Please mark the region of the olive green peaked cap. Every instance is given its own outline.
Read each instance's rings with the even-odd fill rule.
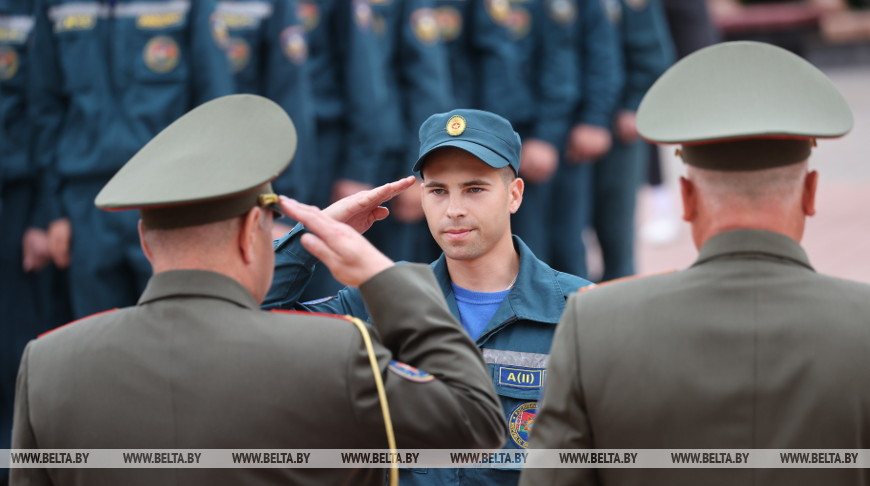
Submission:
[[[158,134],[124,165],[97,195],[95,202],[98,207],[110,211],[132,209],[141,209],[144,224],[151,228],[173,228],[209,223],[241,215],[257,205],[277,207],[277,197],[272,192],[270,182],[289,166],[297,145],[297,134],[291,119],[279,105],[263,97],[252,95],[232,95],[210,101],[185,114]]]
[[[840,137],[849,132],[853,125],[852,113],[839,91],[825,75],[811,64],[793,53],[769,44],[745,41],[716,44],[691,54],[673,66],[658,79],[643,99],[637,113],[638,130],[645,139],[654,143],[683,145],[682,156],[688,164],[719,170],[752,170],[799,162],[808,158],[813,139]]]

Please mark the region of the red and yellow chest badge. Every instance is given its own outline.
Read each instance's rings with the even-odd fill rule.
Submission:
[[[452,136],[458,136],[462,134],[466,128],[466,120],[461,116],[457,115],[450,118],[447,123],[446,128],[447,133]]]
[[[319,24],[320,18],[318,5],[314,2],[310,1],[302,1],[298,3],[297,12],[298,17],[300,18],[305,28],[305,30],[309,32],[315,29]]]
[[[178,64],[180,56],[180,49],[175,40],[167,36],[156,36],[148,41],[144,50],[144,59],[146,66],[154,72],[165,73],[174,69]]]
[[[528,11],[521,7],[513,7],[508,16],[507,24],[511,32],[512,36],[515,40],[519,40],[525,38],[529,33],[531,29],[531,17]]]
[[[526,402],[516,407],[512,412],[509,418],[508,423],[510,434],[512,439],[516,445],[522,448],[528,448],[531,431],[538,412],[538,402]]]
[[[308,54],[308,49],[307,42],[305,38],[305,27],[301,26],[292,26],[284,29],[280,35],[280,45],[286,57],[295,64],[300,65],[306,61]]]
[[[19,68],[19,60],[17,51],[12,48],[5,46],[0,46],[0,81],[8,80],[15,76]]]
[[[226,50],[227,56],[232,73],[237,73],[246,68],[250,60],[250,48],[248,44],[244,39],[238,38],[230,38]]]
[[[436,20],[440,34],[440,38],[445,42],[449,42],[455,40],[461,33],[463,25],[463,19],[459,11],[452,7],[439,7],[435,12]]]
[[[439,27],[434,10],[427,8],[420,8],[413,12],[411,16],[411,22],[413,31],[418,39],[425,44],[433,44],[439,39]]]

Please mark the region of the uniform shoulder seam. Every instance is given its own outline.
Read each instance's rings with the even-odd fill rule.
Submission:
[[[111,313],[120,310],[117,308],[113,308],[111,309],[95,313],[75,320],[62,325],[50,330],[44,332],[38,335],[37,339],[44,337],[54,332],[67,327],[100,315]]]
[[[577,293],[582,293],[614,284],[628,281],[637,280],[648,277],[651,277],[669,274],[677,272],[678,271],[675,269],[645,274],[641,274],[628,276],[619,278],[596,284],[588,285],[577,290]]]

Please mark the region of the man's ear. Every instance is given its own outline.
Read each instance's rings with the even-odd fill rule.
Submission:
[[[814,170],[806,174],[802,194],[802,207],[803,211],[806,216],[814,216],[816,212],[815,204],[818,179],[818,172]]]
[[[522,178],[517,177],[509,184],[508,188],[510,200],[509,205],[510,214],[515,214],[520,207],[523,199],[524,187],[524,182]]]
[[[153,254],[147,243],[144,233],[145,231],[144,225],[141,219],[138,222],[138,229],[140,245],[145,255],[149,262],[153,265]]]
[[[683,212],[682,219],[688,222],[692,222],[696,216],[697,212],[697,190],[692,182],[685,177],[680,176],[680,182],[681,196],[683,208]]]
[[[242,220],[240,226],[238,236],[238,242],[240,253],[245,264],[249,264],[253,262],[254,258],[254,251],[257,241],[257,234],[260,229],[260,219],[265,216],[262,208],[255,206],[242,216]]]

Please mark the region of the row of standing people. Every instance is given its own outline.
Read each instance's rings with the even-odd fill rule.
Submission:
[[[602,237],[606,268],[605,279],[632,272],[630,243],[636,173],[641,165],[631,115],[644,92],[671,58],[660,9],[654,0],[541,0],[532,2],[435,0],[271,1],[94,1],[36,0],[32,2],[0,2],[0,71],[4,143],[0,174],[4,231],[2,312],[9,351],[3,364],[3,403],[11,405],[20,346],[40,330],[54,326],[68,312],[75,318],[134,303],[152,272],[138,246],[135,214],[98,212],[93,205],[95,195],[113,173],[152,136],[189,109],[209,99],[234,92],[260,93],[278,102],[295,120],[302,144],[292,169],[274,184],[278,191],[317,205],[409,172],[417,147],[415,130],[428,115],[457,107],[482,108],[505,116],[525,139],[523,175],[529,182],[524,209],[515,216],[515,229],[543,259],[570,273],[585,275],[585,255],[579,250],[581,229],[592,221]],[[394,218],[370,237],[392,257],[429,261],[418,198],[412,194],[394,203]],[[597,192],[631,204],[594,204],[591,199]],[[69,274],[33,274],[51,261]],[[68,278],[69,311],[62,293],[51,289]],[[592,191],[606,177],[616,182],[612,189]],[[590,216],[595,205],[605,212],[601,226]],[[610,228],[623,243],[611,245],[606,236]],[[587,164],[606,155],[601,164]],[[328,293],[315,286],[314,294]]]

